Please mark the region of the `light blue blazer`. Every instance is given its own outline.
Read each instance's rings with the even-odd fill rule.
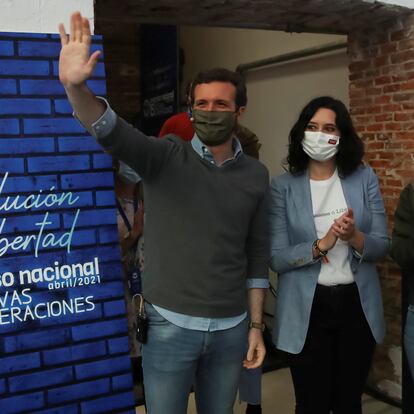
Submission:
[[[277,348],[295,354],[302,351],[307,334],[312,304],[322,262],[313,260],[312,245],[317,238],[314,221],[308,172],[298,176],[287,173],[272,179],[271,188],[270,220],[271,236],[271,269],[278,273],[278,290],[273,335],[273,339]],[[353,173],[341,181],[344,194],[348,207],[353,209],[356,227],[365,234],[365,242],[362,256],[358,257],[351,247],[349,251],[349,258],[359,292],[362,305],[365,315],[376,341],[381,343],[385,334],[385,328],[380,284],[376,268],[374,263],[386,256],[389,246],[385,212],[377,178],[370,166],[362,166]]]

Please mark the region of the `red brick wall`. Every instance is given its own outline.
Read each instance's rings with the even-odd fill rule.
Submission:
[[[400,20],[366,32],[353,33],[349,36],[350,78],[350,108],[356,126],[366,145],[366,160],[375,170],[379,178],[391,230],[393,223],[393,214],[396,207],[401,189],[414,174],[414,85],[414,14]],[[371,384],[384,389],[391,395],[398,395],[401,379],[398,369],[398,364],[392,362],[390,351],[401,346],[401,285],[399,268],[389,259],[379,265],[380,270],[388,332],[385,343],[378,348],[370,378]]]

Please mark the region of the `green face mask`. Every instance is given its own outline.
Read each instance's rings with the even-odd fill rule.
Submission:
[[[193,125],[197,135],[204,144],[208,146],[216,146],[224,143],[230,138],[235,128],[237,120],[237,116],[235,112],[229,111],[215,111],[193,110]]]

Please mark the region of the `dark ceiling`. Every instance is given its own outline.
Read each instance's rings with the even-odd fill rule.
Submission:
[[[403,7],[388,5],[373,0],[95,0],[95,16],[97,27],[97,34],[102,24],[116,21],[118,25],[124,22],[191,25],[278,30],[290,32],[310,32],[343,34],[381,24],[411,11]]]

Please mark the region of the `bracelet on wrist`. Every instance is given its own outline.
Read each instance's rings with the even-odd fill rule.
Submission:
[[[328,251],[326,250],[321,250],[319,246],[319,244],[320,240],[318,239],[314,241],[313,246],[313,247],[317,253],[319,257],[325,257],[328,253]]]
[[[317,239],[316,244],[317,250],[319,251],[321,255],[326,256],[328,254],[328,250],[323,250],[319,247],[320,239]]]
[[[320,239],[318,239],[314,241],[313,246],[318,255],[318,257],[320,260],[321,258],[324,263],[329,263],[329,260],[327,254],[328,254],[328,250],[321,250],[319,246]]]

